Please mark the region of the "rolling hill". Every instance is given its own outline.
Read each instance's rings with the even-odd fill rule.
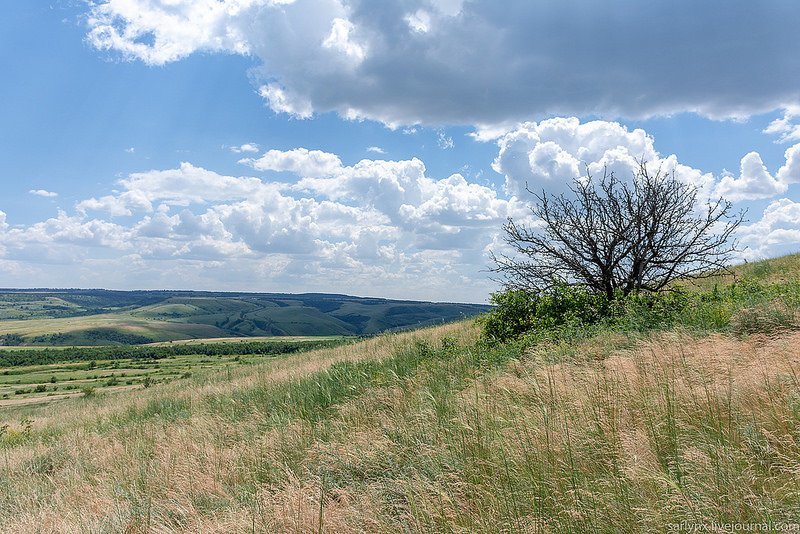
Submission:
[[[442,323],[476,315],[490,309],[483,305],[405,301],[326,294],[223,293],[213,292],[163,291],[56,290],[44,289],[20,290],[0,289],[0,341],[5,344],[48,345],[84,345],[133,344],[201,338],[252,336],[340,336],[363,335]]]

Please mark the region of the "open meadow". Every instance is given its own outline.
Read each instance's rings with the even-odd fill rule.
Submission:
[[[124,391],[102,391],[54,403],[2,407],[0,523],[4,532],[653,532],[717,522],[795,524],[800,514],[800,302],[794,281],[788,286],[760,286],[756,279],[747,285],[746,298],[733,290],[718,299],[699,296],[693,312],[647,327],[642,310],[608,324],[504,343],[487,342],[474,319],[406,333],[385,334],[353,344],[261,359],[249,365],[198,366],[188,377]]]

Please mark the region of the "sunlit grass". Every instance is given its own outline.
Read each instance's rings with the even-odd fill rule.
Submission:
[[[800,291],[795,280],[744,284],[715,295],[697,296],[675,317],[656,317],[652,307],[632,308],[618,321],[586,327],[575,326],[505,344],[486,344],[473,321],[375,338],[356,344],[273,358],[256,364],[203,367],[184,379],[104,395],[103,388],[48,406],[15,407],[0,412],[0,526],[9,532],[661,532],[679,525],[795,523],[800,515]],[[32,369],[37,380],[58,366],[60,375],[80,381],[94,371],[85,362]],[[160,372],[176,371],[185,361],[159,360]]]
[[[710,290],[716,285],[721,286],[729,285],[738,280],[747,279],[754,280],[765,283],[774,283],[795,282],[800,280],[800,253],[774,258],[740,264],[731,268],[732,275],[726,274],[699,279],[692,282],[683,284],[693,289]]]
[[[774,338],[663,333],[632,338],[615,333],[525,350],[518,345],[484,346],[473,323],[464,323],[413,333],[380,337],[360,344],[283,357],[258,366],[203,372],[182,383],[66,402],[59,406],[11,413],[2,435],[0,522],[8,532],[70,531],[305,532],[323,530],[330,532],[423,531],[508,532],[653,532],[677,522],[791,520],[800,514],[800,374],[800,334],[788,331]]]

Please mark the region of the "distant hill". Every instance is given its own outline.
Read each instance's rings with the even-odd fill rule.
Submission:
[[[185,339],[242,336],[334,336],[367,335],[385,331],[399,330],[447,322],[477,315],[489,309],[486,305],[406,301],[315,293],[300,294],[173,291],[125,291],[70,289],[0,289],[0,343],[7,345],[85,345],[134,344]]]

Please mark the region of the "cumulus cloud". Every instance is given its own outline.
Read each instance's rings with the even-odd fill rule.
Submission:
[[[786,254],[800,252],[800,203],[784,198],[770,203],[765,209],[760,220],[750,225],[742,227],[739,232],[742,245],[748,248],[743,252],[746,259],[761,259]]]
[[[800,143],[786,149],[784,164],[773,174],[755,152],[744,155],[738,177],[718,176],[680,163],[676,155],[659,155],[648,132],[612,122],[559,118],[518,124],[498,136],[494,168],[506,178],[502,192],[458,174],[433,178],[420,158],[403,160],[365,159],[346,166],[337,154],[299,147],[291,150],[268,150],[261,155],[240,159],[258,177],[225,175],[185,162],[172,169],[158,169],[129,174],[115,184],[116,190],[77,202],[73,214],[61,211],[54,217],[30,225],[9,225],[6,214],[0,211],[0,266],[9,274],[13,266],[27,265],[42,285],[107,285],[147,287],[191,287],[213,289],[245,289],[327,291],[400,297],[482,301],[494,287],[483,272],[488,262],[487,251],[502,248],[501,224],[510,216],[520,220],[530,216],[526,187],[558,192],[574,177],[608,170],[629,177],[642,158],[711,194],[724,192],[731,198],[768,198],[783,194],[800,180]],[[742,228],[739,237],[749,247],[744,257],[753,258],[794,251],[800,241],[800,203],[784,198],[771,202],[759,220]]]
[[[419,159],[393,161],[364,159],[351,166],[344,166],[336,154],[300,148],[287,151],[271,150],[257,160],[242,160],[247,164],[263,171],[290,171],[300,178],[292,187],[294,191],[328,199],[334,202],[357,205],[377,210],[394,223],[408,228],[424,226],[432,233],[437,228],[451,234],[458,233],[458,229],[449,229],[424,222],[422,215],[427,214],[428,222],[443,223],[443,214],[448,214],[450,223],[466,225],[473,221],[498,223],[506,218],[515,207],[513,201],[501,199],[493,189],[466,181],[463,176],[456,174],[439,181],[427,176],[425,164]],[[461,217],[453,218],[457,212]]]
[[[800,183],[800,143],[790,147],[784,153],[785,162],[775,173],[770,173],[757,152],[750,152],[741,158],[739,176],[725,175],[720,177],[680,163],[676,155],[663,156],[654,149],[654,139],[641,129],[630,130],[616,122],[596,121],[582,123],[576,118],[557,118],[534,123],[522,123],[497,136],[498,154],[493,165],[494,169],[505,176],[505,190],[508,195],[526,198],[526,187],[534,191],[562,192],[573,179],[585,175],[587,171],[594,176],[610,171],[623,178],[632,176],[641,161],[646,161],[651,169],[660,168],[662,172],[674,173],[677,178],[698,188],[701,198],[722,196],[733,202],[775,198],[786,193],[793,184]],[[800,205],[788,198],[772,201],[757,221],[741,228],[738,235],[742,245],[748,247],[743,256],[749,260],[800,251]],[[496,251],[503,244],[495,241],[492,245]]]
[[[342,164],[337,155],[317,150],[309,150],[305,148],[299,148],[288,151],[269,150],[261,157],[257,159],[248,158],[240,160],[240,163],[245,164],[262,171],[269,170],[274,171],[291,172],[302,177],[307,177],[321,175],[328,175],[341,168]]]
[[[726,174],[720,177],[681,163],[676,155],[664,156],[654,149],[654,139],[641,129],[630,130],[617,122],[597,121],[583,123],[573,117],[549,119],[538,123],[530,122],[519,124],[497,138],[498,152],[492,167],[505,177],[505,189],[508,195],[525,196],[526,188],[534,191],[547,190],[554,193],[564,192],[573,179],[589,175],[595,176],[610,172],[623,179],[633,176],[643,160],[651,170],[659,169],[666,173],[674,173],[677,178],[698,188],[701,197],[722,197],[734,202],[774,198],[787,192],[792,184],[800,183],[800,143],[785,150],[785,163],[772,175],[757,152],[750,152],[741,159],[739,175]]]
[[[785,192],[788,186],[779,180],[772,177],[763,162],[760,155],[756,152],[750,152],[742,158],[739,178],[728,175],[723,177],[717,188],[718,193],[729,200],[734,201],[770,198]]]
[[[674,171],[678,178],[705,191],[713,185],[714,177],[709,173],[705,173],[680,163],[674,155],[664,157],[655,150],[653,138],[641,129],[629,130],[617,122],[597,121],[581,123],[579,119],[573,117],[550,119],[536,123],[530,122],[522,123],[497,139],[499,151],[493,165],[494,170],[505,176],[505,190],[510,195],[525,195],[526,188],[535,191],[544,189],[556,193],[563,192],[574,179],[587,174],[601,175],[605,172],[613,172],[616,176],[624,179],[632,176],[642,160],[651,168],[670,173]]]
[[[385,149],[381,147],[377,146],[371,146],[367,148],[367,152],[376,153],[376,154],[385,155],[386,153]]]
[[[49,191],[42,189],[37,189],[33,190],[30,190],[29,193],[33,195],[48,198],[53,198],[58,196],[58,193]]]
[[[6,246],[8,251],[15,250],[37,250],[39,245],[63,245],[100,246],[121,249],[129,248],[130,244],[127,239],[128,231],[123,227],[111,222],[99,219],[88,219],[78,215],[70,215],[60,209],[57,216],[25,227],[6,228],[2,236],[2,244]],[[55,250],[49,250],[48,255]]]
[[[255,143],[245,143],[239,146],[233,146],[229,148],[231,152],[236,154],[249,153],[257,153],[259,150],[259,145]]]
[[[772,198],[787,191],[791,184],[800,182],[800,143],[789,148],[785,152],[786,162],[777,172],[773,178],[757,152],[750,152],[742,158],[739,177],[725,176],[721,179],[715,192],[731,201],[754,200]]]
[[[391,125],[428,124],[467,124],[489,126],[523,118],[559,115],[637,117],[693,112],[713,117],[741,117],[778,109],[796,110],[800,102],[800,66],[796,55],[800,39],[794,23],[800,16],[800,3],[786,2],[776,5],[716,0],[699,4],[691,0],[646,4],[633,0],[563,2],[422,0],[389,0],[379,3],[350,0],[104,0],[89,5],[87,40],[95,47],[158,66],[200,51],[245,54],[258,58],[263,66],[255,71],[262,95],[273,110],[306,119],[316,112],[335,111],[346,117],[375,119]],[[792,114],[767,128],[787,141],[798,139]]]
[[[92,285],[112,285],[122,273],[150,287],[180,287],[314,291],[335,291],[386,296],[482,301],[494,287],[486,277],[487,251],[502,248],[501,226],[508,216],[521,220],[530,217],[526,187],[559,192],[572,179],[585,173],[600,174],[606,169],[629,177],[642,158],[710,194],[724,192],[735,198],[768,198],[783,194],[800,181],[800,143],[785,150],[785,163],[772,174],[755,152],[744,155],[739,176],[717,176],[681,163],[675,155],[664,156],[655,151],[653,138],[641,129],[631,130],[615,122],[594,121],[582,123],[573,117],[518,124],[498,137],[494,168],[506,178],[501,192],[458,173],[434,178],[418,157],[405,160],[365,159],[346,166],[337,154],[300,147],[290,150],[268,150],[261,155],[240,160],[258,177],[225,175],[185,162],[174,168],[133,173],[116,182],[116,190],[77,202],[73,213],[61,211],[54,217],[28,225],[10,225],[4,212],[0,212],[0,254],[5,266],[23,265],[40,266],[42,285],[77,285],[64,272],[78,273]],[[740,236],[750,258],[792,251],[800,241],[800,204],[785,198],[770,203],[760,220],[742,228]]]
[[[224,176],[185,162],[176,169],[156,170],[140,173],[133,173],[118,183],[127,190],[120,194],[104,196],[100,198],[92,198],[79,202],[76,207],[82,213],[89,211],[105,211],[114,216],[128,216],[138,211],[153,212],[153,202],[160,202],[171,205],[184,205],[250,197],[270,187],[257,178]]]
[[[390,161],[366,159],[347,167],[336,154],[301,148],[286,151],[269,150],[260,157],[242,161],[266,177],[228,176],[185,162],[176,168],[133,173],[117,182],[118,191],[76,202],[75,213],[59,212],[57,216],[31,225],[8,226],[5,214],[0,211],[0,249],[6,262],[22,261],[37,265],[74,265],[75,274],[90,264],[97,270],[91,285],[118,279],[109,269],[122,269],[138,281],[149,280],[171,288],[157,272],[173,272],[183,288],[193,280],[198,288],[231,288],[231,278],[241,273],[239,289],[255,288],[336,291],[396,297],[483,301],[492,285],[480,271],[486,261],[485,247],[493,241],[506,216],[523,212],[516,200],[500,198],[494,189],[469,182],[458,173],[439,180],[429,176],[421,160]],[[271,171],[287,173],[277,183],[266,178]],[[453,280],[471,280],[467,288],[453,285]],[[58,273],[48,278],[48,286],[60,279]]]
[[[222,51],[238,53],[247,53],[249,49],[248,36],[236,27],[239,20],[254,8],[275,4],[277,2],[258,0],[179,0],[148,2],[132,2],[124,0],[109,0],[92,4],[88,19],[89,31],[87,38],[92,45],[101,50],[114,50],[122,53],[125,57],[140,59],[149,64],[159,65],[185,57],[197,50]]]

